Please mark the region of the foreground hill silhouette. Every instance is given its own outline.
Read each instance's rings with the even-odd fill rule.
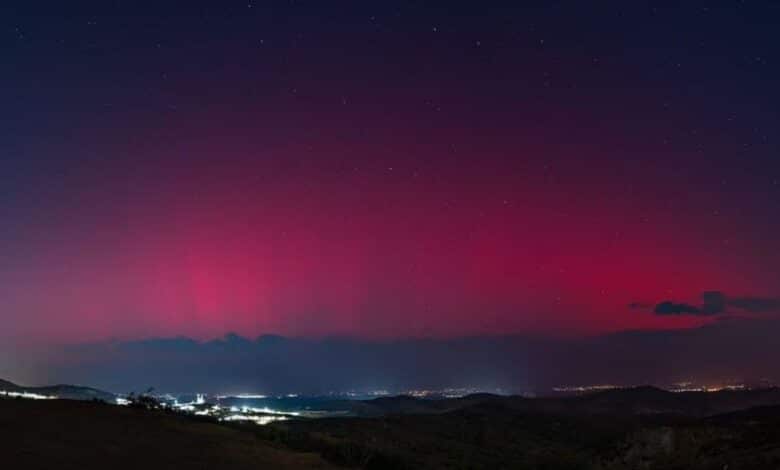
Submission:
[[[387,416],[382,418],[344,418],[276,423],[262,430],[267,436],[301,449],[314,449],[326,455],[339,457],[336,463],[356,465],[377,462],[376,466],[366,464],[366,468],[485,469],[591,469],[595,470],[662,469],[724,470],[780,468],[780,407],[767,407],[705,418],[694,418],[677,415],[571,415],[507,412],[506,408],[479,407],[440,414]]]
[[[285,469],[332,468],[318,455],[292,451],[256,439],[253,434],[217,424],[164,413],[122,407],[93,402],[65,400],[44,400],[0,399],[0,449],[4,468],[33,469],[103,469],[107,468],[150,469],[192,468],[205,469]]]
[[[392,397],[354,403],[355,417],[276,423],[258,431],[264,438],[284,442],[295,448],[316,450],[336,463],[377,468],[442,468],[614,469],[749,469],[780,468],[780,389],[737,391],[673,393],[652,387],[636,387],[568,397],[530,399],[482,394],[447,400],[423,400],[406,397]]]
[[[529,399],[482,394],[446,400],[424,400],[407,397],[391,397],[366,401],[332,403],[338,410],[351,405],[353,416],[276,422],[267,426],[228,425],[181,415],[82,401],[54,400],[32,401],[16,399],[0,400],[0,444],[4,461],[14,463],[13,468],[213,468],[228,469],[257,468],[478,469],[591,469],[595,470],[664,469],[722,470],[780,468],[780,392],[776,389],[706,393],[671,393],[649,386],[570,397]]]

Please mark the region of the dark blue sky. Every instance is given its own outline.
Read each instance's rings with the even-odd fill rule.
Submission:
[[[0,218],[0,340],[8,349],[186,335],[203,341],[233,331],[248,337],[271,333],[308,338],[341,335],[365,340],[515,334],[579,337],[628,330],[686,330],[735,316],[746,322],[776,314],[780,291],[779,202],[780,8],[775,2],[320,2],[143,2],[4,2],[0,7]],[[715,314],[701,294],[717,291],[721,303]],[[11,358],[2,367],[30,371]]]

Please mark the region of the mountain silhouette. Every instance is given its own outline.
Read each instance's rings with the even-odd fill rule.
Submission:
[[[0,391],[19,393],[28,393],[53,397],[69,400],[97,400],[109,402],[114,402],[116,398],[116,394],[89,387],[65,384],[60,384],[48,386],[40,386],[36,387],[22,386],[9,381],[0,379]]]

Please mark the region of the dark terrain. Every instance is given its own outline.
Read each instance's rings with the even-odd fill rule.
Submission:
[[[93,402],[58,400],[31,401],[16,399],[0,400],[0,445],[6,462],[14,462],[14,468],[225,468],[325,468],[340,467],[390,469],[430,468],[485,469],[749,469],[780,468],[780,392],[776,389],[706,393],[671,393],[648,386],[566,398],[533,399],[479,395],[447,400],[420,400],[407,397],[386,398],[351,404],[362,416],[288,421],[265,425],[226,425],[167,412],[114,406]]]
[[[4,463],[2,468],[15,469],[101,469],[109,468],[134,469],[167,468],[221,469],[332,468],[318,455],[290,451],[257,439],[250,433],[213,423],[156,411],[150,411],[86,401],[0,399],[0,454]]]
[[[421,399],[406,396],[388,397],[364,401],[342,401],[323,404],[326,408],[348,412],[352,415],[362,417],[376,417],[391,414],[432,414],[449,412],[476,406],[494,406],[513,413],[587,414],[642,415],[674,414],[697,417],[701,417],[741,410],[757,406],[780,405],[780,388],[710,392],[692,392],[674,393],[650,386],[618,389],[579,395],[559,397],[526,398],[519,396],[503,396],[488,394],[476,394],[463,397],[437,400]]]
[[[407,397],[386,398],[355,404],[375,417],[334,418],[276,423],[261,430],[267,439],[278,439],[295,448],[316,450],[335,463],[378,468],[460,468],[597,469],[747,469],[780,468],[780,389],[739,391],[672,393],[648,386],[564,398],[533,399],[479,395],[449,400],[417,400]]]

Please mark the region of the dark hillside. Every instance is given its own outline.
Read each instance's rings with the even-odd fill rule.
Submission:
[[[177,416],[97,403],[62,400],[38,400],[4,399],[0,401],[0,448],[5,468],[14,469],[156,469],[188,468],[209,469],[238,469],[331,468],[318,455],[292,452],[257,440],[253,434],[214,423],[197,421]]]
[[[17,385],[11,382],[4,380],[0,379],[0,391],[17,391],[20,387]]]

